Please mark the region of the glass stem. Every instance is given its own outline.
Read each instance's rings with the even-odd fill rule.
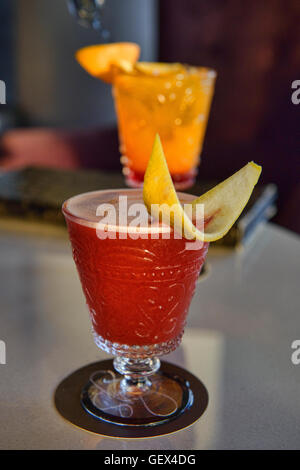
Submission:
[[[114,360],[114,369],[125,377],[120,382],[121,391],[126,395],[130,396],[139,395],[150,389],[152,384],[150,377],[160,369],[160,361],[157,357],[151,358],[141,358],[135,359],[118,356]]]

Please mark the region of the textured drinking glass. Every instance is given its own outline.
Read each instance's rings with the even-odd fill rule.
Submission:
[[[129,186],[137,187],[142,186],[144,175],[156,132],[160,135],[170,172],[177,189],[183,189],[192,185],[196,175],[203,143],[213,93],[216,74],[212,69],[185,66],[180,64],[173,64],[169,65],[140,63],[138,71],[132,74],[120,73],[116,76],[113,87],[113,93],[118,120],[121,160],[126,181]]]
[[[164,375],[159,371],[160,363],[158,356],[170,353],[180,344],[189,307],[200,271],[204,262],[208,247],[207,243],[194,250],[187,249],[187,240],[174,238],[174,232],[168,227],[161,225],[142,227],[132,237],[125,233],[130,225],[100,226],[96,213],[100,204],[112,204],[118,210],[119,196],[127,196],[128,208],[137,203],[143,203],[142,190],[110,190],[82,194],[67,200],[63,206],[75,261],[90,314],[95,343],[101,349],[114,356],[114,371],[101,371],[91,378],[89,384],[83,394],[83,406],[94,415],[111,423],[137,425],[151,425],[161,423],[184,411],[191,399],[187,385]],[[194,197],[178,193],[182,202],[190,202]],[[115,232],[116,238],[106,238],[102,235],[110,231]]]

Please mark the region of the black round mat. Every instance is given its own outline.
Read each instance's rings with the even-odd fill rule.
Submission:
[[[190,407],[180,415],[174,419],[156,426],[141,427],[123,426],[112,424],[94,417],[85,411],[80,400],[81,392],[86,385],[92,373],[100,369],[103,370],[113,370],[113,360],[110,359],[99,362],[92,363],[77,370],[63,380],[56,389],[54,398],[56,408],[63,417],[74,425],[87,431],[109,437],[130,439],[155,437],[172,433],[185,428],[189,426],[199,419],[206,409],[208,404],[208,393],[205,387],[200,380],[186,370],[172,364],[162,361],[160,370],[169,375],[179,376],[189,383],[194,399]]]

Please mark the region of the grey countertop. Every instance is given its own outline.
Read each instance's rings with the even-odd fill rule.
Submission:
[[[59,382],[77,368],[108,357],[94,345],[90,331],[89,319],[65,230],[1,221],[0,244],[0,339],[6,344],[6,364],[0,364],[0,449],[103,449],[107,450],[158,449],[275,449],[300,448],[300,367],[291,363],[292,342],[300,338],[299,299],[300,266],[299,262],[300,238],[271,224],[262,228],[249,247],[235,251],[211,248],[208,257],[209,273],[199,282],[190,310],[186,332],[181,346],[165,359],[186,368],[203,381],[209,391],[210,401],[205,414],[191,427],[166,437],[138,440],[109,439],[79,429],[64,420],[53,406],[53,394]]]

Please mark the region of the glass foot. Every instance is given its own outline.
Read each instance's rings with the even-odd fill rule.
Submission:
[[[197,169],[193,169],[188,172],[180,174],[171,174],[174,185],[177,190],[183,190],[192,187],[195,182],[196,177],[197,173]],[[143,185],[144,177],[144,173],[140,173],[133,170],[129,168],[125,167],[123,170],[127,186],[134,188],[141,188]]]
[[[102,420],[120,425],[133,426],[150,426],[162,424],[175,418],[193,404],[193,395],[188,382],[175,375],[173,376],[160,371],[153,374],[142,381],[129,381],[122,375],[112,370],[100,370],[92,373],[88,383],[82,391],[81,402],[85,410],[93,416]]]

